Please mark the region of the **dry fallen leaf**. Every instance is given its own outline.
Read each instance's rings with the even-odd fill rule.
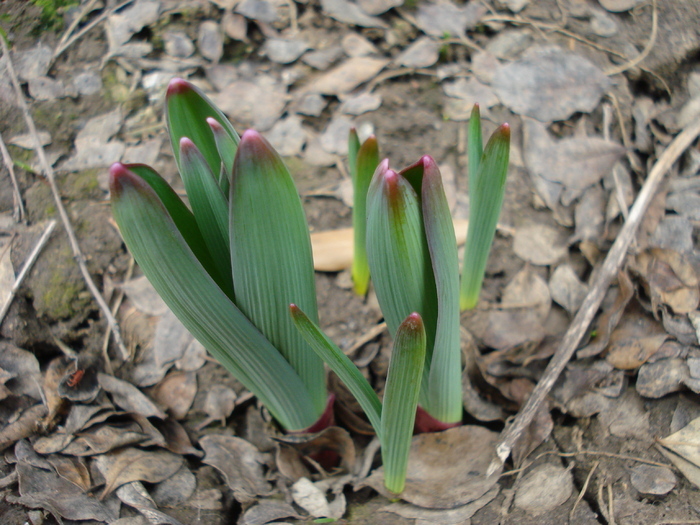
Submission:
[[[552,210],[560,199],[566,207],[582,194],[590,186],[598,182],[613,169],[614,164],[625,154],[625,149],[619,144],[595,137],[571,137],[556,141],[551,138],[544,124],[532,119],[524,119],[524,158],[527,169],[533,179],[538,193]]]
[[[166,451],[149,451],[133,448],[124,448],[107,454],[97,456],[94,461],[95,465],[105,479],[105,486],[101,495],[102,499],[123,484],[135,481],[145,481],[151,483],[158,483],[170,477],[180,469],[183,463],[183,457]]]
[[[245,511],[238,525],[264,525],[284,518],[303,519],[290,504],[282,501],[271,499],[263,499],[258,504],[254,505]]]
[[[219,435],[209,435],[200,439],[200,445],[205,452],[203,462],[217,469],[223,476],[237,501],[244,503],[253,502],[257,496],[266,495],[270,492],[270,485],[265,479],[263,471],[264,457],[252,444],[238,437]]]
[[[164,315],[168,310],[166,305],[145,276],[142,276],[122,283],[120,287],[124,292],[136,308],[141,312],[151,316]]]
[[[567,119],[575,112],[591,112],[596,108],[602,96],[611,84],[605,74],[596,66],[578,54],[554,46],[530,48],[520,59],[496,70],[492,84],[495,91],[503,103],[515,113],[532,117],[542,122],[548,122]]]
[[[499,494],[499,486],[497,485],[490,489],[487,493],[469,504],[451,509],[428,509],[422,508],[409,504],[399,502],[393,503],[382,508],[381,511],[396,514],[404,518],[411,519],[415,519],[415,525],[462,525],[470,523],[470,519],[474,514],[493,500]]]
[[[51,467],[47,468],[36,466],[31,458],[18,453],[18,462],[16,468],[18,476],[20,497],[17,502],[31,508],[42,508],[50,512],[59,520],[63,518],[73,520],[92,520],[111,523],[118,518],[115,511],[93,497],[89,496],[77,485],[58,475]]]
[[[567,501],[573,492],[573,476],[570,470],[554,464],[546,463],[534,468],[524,476],[522,480],[516,485],[515,502],[516,507],[527,511],[534,516],[545,514]]]
[[[417,26],[427,34],[440,38],[447,34],[453,37],[458,37],[464,35],[466,30],[474,28],[487,10],[485,6],[477,2],[469,2],[464,7],[458,6],[451,2],[420,2],[415,18]]]
[[[329,95],[340,95],[351,91],[361,84],[371,79],[383,69],[390,62],[386,59],[365,57],[355,57],[350,59],[312,81],[305,89],[306,92],[318,93]]]
[[[144,394],[139,389],[127,382],[106,374],[98,373],[98,379],[102,389],[111,394],[112,399],[116,405],[125,410],[149,417],[156,416],[154,417],[165,418],[165,414]]]
[[[566,256],[568,250],[561,237],[560,233],[555,229],[549,226],[532,224],[518,228],[515,234],[513,244],[513,249],[516,255],[522,259],[536,265],[550,265],[555,263]]]
[[[448,509],[463,506],[480,498],[492,489],[498,480],[500,469],[486,477],[486,472],[492,461],[496,458],[495,449],[498,439],[498,434],[483,427],[467,425],[435,433],[420,434],[413,438],[408,465],[406,487],[400,498],[419,507]],[[374,471],[370,477],[366,480],[366,484],[388,497],[396,497],[386,492],[382,467]]]
[[[562,264],[557,267],[550,278],[549,287],[552,299],[564,308],[572,315],[574,315],[583,302],[588,292],[588,286],[583,283],[573,269],[570,264]]]
[[[382,19],[377,17],[366,14],[358,5],[347,0],[321,0],[322,11],[329,16],[343,23],[365,27],[385,28],[386,26]]]
[[[700,417],[692,421],[686,426],[680,430],[664,438],[658,440],[659,444],[664,448],[659,449],[696,487],[700,487]]]
[[[184,419],[192,405],[197,392],[197,385],[196,374],[193,372],[173,372],[166,376],[154,389],[152,393],[154,400],[160,405],[166,408],[172,418],[177,420]]]

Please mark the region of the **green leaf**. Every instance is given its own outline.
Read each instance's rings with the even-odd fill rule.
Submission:
[[[357,171],[357,155],[361,146],[356,128],[352,127],[349,132],[348,143],[348,165],[350,177],[354,181],[356,177]]]
[[[230,182],[236,151],[237,153],[238,142],[231,137],[216,119],[209,117],[205,120],[210,127],[214,137],[218,153],[222,160],[222,164],[218,181],[222,192],[227,199],[230,191]]]
[[[220,273],[228,277],[227,287],[233,287],[229,245],[228,218],[228,203],[206,161],[194,143],[188,137],[182,137],[180,141],[181,175],[192,210],[200,230]]]
[[[474,104],[469,121],[467,133],[468,174],[468,185],[470,196],[476,185],[476,179],[483,152],[483,143],[481,126],[480,109],[479,104]]]
[[[431,157],[425,155],[421,160],[424,167],[422,190],[422,208],[425,229],[437,291],[437,322],[434,349],[430,366],[428,388],[428,402],[423,407],[431,416],[445,423],[454,423],[462,420],[463,408],[462,396],[460,331],[459,288],[459,267],[457,249],[452,218],[442,183],[442,179],[437,165]]]
[[[257,396],[283,426],[290,430],[303,429],[313,424],[318,416],[307,391],[298,375],[281,355],[241,312],[211,278],[192,251],[154,190],[142,179],[119,163],[110,169],[110,188],[113,213],[125,242],[144,273],[162,298],[184,325],[220,363]]]
[[[194,85],[180,78],[174,78],[168,85],[166,96],[166,117],[172,146],[178,167],[180,168],[180,155],[179,148],[181,137],[189,137],[198,148],[206,160],[212,173],[219,174],[221,167],[221,161],[211,129],[206,121],[207,117],[214,118],[224,129],[231,139],[237,144],[239,140],[237,133],[224,114]]]
[[[318,321],[314,273],[309,232],[301,202],[293,181],[281,158],[267,141],[255,131],[249,129],[242,136],[234,163],[230,197],[230,219],[231,253],[236,301],[243,312],[266,336],[298,373],[311,396],[314,409],[320,417],[325,407],[327,395],[323,362],[309,347],[297,330],[287,312],[287,305],[295,303],[308,312],[314,322]]]
[[[354,252],[352,271],[354,290],[358,295],[365,295],[369,286],[370,274],[366,250],[366,205],[368,189],[374,173],[379,163],[379,152],[376,138],[373,134],[360,147],[356,157],[356,169],[353,181],[354,189],[353,210]]]
[[[233,298],[233,289],[230,271],[223,276],[215,263],[203,238],[193,214],[167,182],[154,170],[148,166],[141,164],[127,164],[115,163],[115,169],[123,168],[130,171],[138,176],[154,190],[185,240],[202,265],[229,297]]]
[[[381,438],[382,430],[381,421],[382,405],[377,395],[360,371],[352,362],[306,315],[297,305],[291,303],[289,310],[293,321],[299,331],[311,347],[318,355],[343,382],[358,402],[367,416],[377,435]]]
[[[474,187],[470,192],[470,216],[462,274],[460,301],[461,310],[470,309],[476,306],[483,281],[486,266],[502,205],[508,168],[510,141],[510,128],[508,124],[503,124],[493,134],[489,140],[482,156]]]
[[[426,335],[421,316],[414,312],[404,320],[397,331],[394,343],[386,381],[381,419],[382,430],[381,434],[382,456],[384,467],[385,485],[392,493],[399,494],[404,490],[409,455],[426,351]]]
[[[416,311],[422,316],[427,336],[427,345],[425,371],[427,375],[432,357],[437,318],[437,295],[418,196],[409,182],[401,175],[389,169],[387,161],[383,161],[376,172],[368,191],[367,230],[367,247],[369,264],[378,301],[392,336],[396,334],[399,326],[408,315]],[[421,404],[428,403],[426,376],[422,389]]]

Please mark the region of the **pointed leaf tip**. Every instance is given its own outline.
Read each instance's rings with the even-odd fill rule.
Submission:
[[[181,94],[186,92],[192,89],[192,85],[187,81],[181,78],[176,77],[169,82],[168,87],[166,93],[166,98],[177,94]]]
[[[507,123],[503,123],[496,131],[496,133],[500,133],[500,134],[508,139],[510,139],[511,131],[510,125]]]
[[[402,325],[404,329],[415,331],[423,330],[423,322],[422,318],[419,313],[413,312],[403,321]]]
[[[207,124],[211,127],[213,131],[218,132],[223,132],[224,130],[223,126],[215,119],[212,117],[207,117],[206,120]]]
[[[110,191],[112,195],[116,195],[120,194],[122,190],[122,186],[123,178],[129,174],[129,171],[125,165],[119,162],[117,162],[112,164],[109,170],[109,185]]]
[[[182,137],[180,140],[180,149],[183,153],[186,152],[190,153],[188,152],[194,151],[192,150],[197,148],[196,147],[192,140],[187,137]]]

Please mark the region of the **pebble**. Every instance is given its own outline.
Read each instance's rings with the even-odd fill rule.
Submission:
[[[185,58],[191,56],[195,50],[194,44],[184,31],[178,31],[168,31],[163,34],[163,38],[166,52],[168,55],[179,58]]]
[[[213,21],[205,21],[200,24],[197,44],[200,52],[203,57],[213,62],[218,62],[223,54],[223,38],[218,24]]]

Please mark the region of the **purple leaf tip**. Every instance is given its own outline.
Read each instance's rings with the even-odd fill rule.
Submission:
[[[169,82],[166,94],[167,98],[168,97],[175,95],[184,93],[191,90],[192,88],[191,84],[185,80],[181,78],[174,78]]]
[[[123,184],[123,179],[129,176],[130,173],[127,167],[123,163],[117,162],[112,164],[109,170],[109,185],[110,191],[113,195],[117,195],[121,193]]]

